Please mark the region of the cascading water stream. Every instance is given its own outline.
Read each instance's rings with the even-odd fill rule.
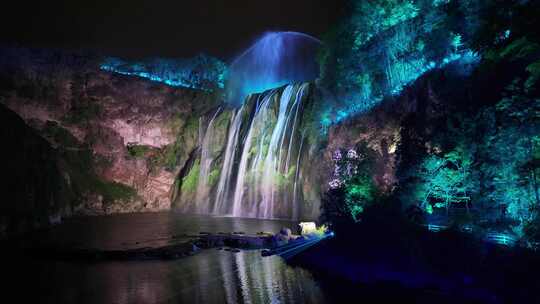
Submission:
[[[252,166],[252,170],[247,171],[249,158],[251,150],[251,143],[255,132],[262,129],[264,122],[260,117],[265,117],[268,110],[268,104],[270,104],[270,100],[274,97],[275,91],[271,91],[268,95],[264,96],[261,102],[257,101],[255,115],[249,127],[249,130],[244,141],[237,177],[236,187],[234,193],[232,215],[235,216],[248,216],[243,213],[242,207],[242,202],[244,198],[246,179],[247,172],[254,172],[253,168],[257,170],[257,162]],[[264,138],[265,134],[257,134]],[[258,154],[255,160],[260,159]],[[261,113],[265,113],[262,116]]]
[[[298,153],[296,164],[296,166],[297,170],[296,170],[294,183],[293,190],[293,201],[292,199],[293,207],[293,214],[292,219],[296,221],[299,217],[298,202],[297,200],[298,196],[298,190],[297,188],[298,184],[298,180],[300,179],[300,172],[301,174],[300,165],[301,155],[302,155],[305,138],[305,134],[303,133],[302,132],[300,146]]]
[[[287,153],[283,172],[288,176],[290,168],[289,165],[292,152],[293,141],[296,137],[294,136],[298,122],[298,113],[301,106],[301,101],[304,95],[305,90],[301,90],[303,89],[297,91],[294,103],[291,110],[288,115],[286,127],[292,124],[292,129],[289,138],[288,145],[286,149]],[[293,211],[293,219],[296,219],[295,212],[297,206],[295,198],[296,198],[296,177],[299,171],[299,164],[297,164],[295,168],[295,181],[293,193],[292,207]],[[280,153],[279,164],[282,164],[282,154],[285,150],[282,145],[286,142],[286,137],[282,136],[280,147]],[[283,192],[282,200],[285,202],[289,201],[288,194],[287,192]],[[297,156],[300,156],[301,151],[303,142],[301,142],[299,151]],[[294,117],[291,123],[291,120],[293,111],[294,109]]]
[[[210,188],[208,184],[210,172],[214,158],[212,148],[213,148],[214,134],[215,130],[214,125],[216,118],[222,109],[218,107],[218,109],[210,120],[204,135],[200,140],[201,150],[199,175],[195,203],[196,201],[196,207],[197,213],[210,213],[209,195],[210,193]]]
[[[276,189],[280,172],[279,171],[280,167],[279,158],[281,151],[279,148],[279,144],[284,136],[290,101],[293,93],[293,86],[287,86],[280,99],[279,110],[277,122],[273,130],[266,157],[263,167],[262,186],[261,192],[262,198],[260,209],[262,209],[262,215],[259,211],[257,215],[267,218],[272,218],[273,213]]]
[[[255,112],[249,125],[247,133],[243,141],[243,145],[237,172],[237,177],[232,204],[232,216],[265,218],[286,217],[291,218],[296,215],[296,206],[294,206],[296,194],[290,192],[298,190],[294,185],[292,191],[287,189],[289,184],[293,185],[297,181],[299,169],[300,146],[294,142],[298,137],[299,112],[303,101],[309,88],[308,84],[286,86],[283,90],[273,90],[263,94],[256,102]],[[290,160],[293,154],[297,155],[298,160],[295,166],[290,167]]]
[[[242,115],[244,112],[244,106],[243,106],[233,113],[231,119],[223,163],[216,193],[215,203],[212,214],[227,214],[231,212],[227,207],[227,202],[230,198],[229,191],[230,193],[230,186],[233,179],[232,172],[234,162],[237,149],[240,129],[242,121]]]
[[[218,109],[210,119],[200,119],[200,143],[199,152],[191,167],[183,178],[187,186],[180,196],[179,203],[183,211],[203,214],[226,215],[238,217],[297,219],[302,210],[303,196],[300,177],[302,168],[302,152],[304,148],[304,138],[302,124],[303,112],[310,88],[309,83],[289,85],[259,94],[250,95],[242,106],[236,110]],[[223,130],[225,115],[230,115],[227,130]],[[204,121],[208,121],[208,127],[204,127]]]

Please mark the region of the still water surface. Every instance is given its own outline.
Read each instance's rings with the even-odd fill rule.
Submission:
[[[14,287],[26,286],[31,292],[23,293],[11,289],[21,303],[27,300],[36,300],[40,303],[326,303],[323,293],[308,271],[288,266],[280,257],[273,256],[262,258],[258,250],[235,253],[210,248],[196,255],[173,261],[141,261],[85,263],[37,260],[3,261],[4,275],[9,276]],[[40,240],[47,243],[54,242],[75,247],[109,249],[120,249],[159,246],[179,240],[171,237],[183,234],[196,234],[200,232],[226,232],[241,231],[247,233],[255,233],[260,231],[277,232],[282,227],[294,227],[297,223],[265,220],[183,215],[170,213],[136,214],[85,218],[71,220],[39,236]]]

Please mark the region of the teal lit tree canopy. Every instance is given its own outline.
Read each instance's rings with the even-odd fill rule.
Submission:
[[[458,63],[464,72],[468,72],[471,65],[477,63],[479,58],[467,45],[478,26],[475,19],[481,6],[479,1],[458,0],[454,1],[412,0],[392,0],[370,1],[350,1],[350,16],[324,38],[325,47],[319,54],[323,83],[331,88],[338,96],[333,106],[323,113],[321,118],[323,126],[338,122],[353,114],[367,111],[387,97],[399,94],[403,88],[428,71],[452,63]]]

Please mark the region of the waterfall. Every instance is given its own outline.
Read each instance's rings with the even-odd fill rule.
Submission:
[[[302,213],[303,195],[301,181],[302,156],[305,146],[302,121],[303,113],[310,89],[309,83],[284,86],[258,94],[249,95],[243,105],[235,109],[219,109],[209,118],[199,120],[199,153],[194,166],[185,176],[195,176],[189,180],[195,185],[194,190],[182,192],[179,199],[184,211],[204,214],[225,215],[238,217],[298,219]],[[204,126],[204,121],[208,121],[208,125]]]
[[[249,130],[244,141],[237,178],[233,201],[233,209],[232,216],[257,216],[253,214],[246,214],[243,209],[242,201],[244,200],[244,195],[247,178],[252,179],[257,177],[255,176],[247,176],[248,173],[256,173],[258,167],[258,162],[261,158],[262,149],[259,149],[252,167],[248,171],[248,161],[250,160],[251,148],[251,144],[254,137],[258,137],[262,142],[266,136],[264,124],[268,122],[264,119],[268,117],[268,106],[270,102],[275,96],[275,90],[272,90],[269,94],[264,96],[260,105],[258,100],[256,106],[256,113],[249,127]],[[258,186],[258,183],[252,183],[253,186]]]
[[[299,218],[298,201],[297,202],[298,196],[298,183],[300,176],[300,174],[301,170],[297,169],[296,171],[293,189],[293,219],[297,219]],[[303,134],[302,133],[301,140],[301,141],[296,164],[296,168],[300,168],[300,162],[304,144],[305,139],[305,135]]]
[[[177,205],[187,212],[242,217],[297,219],[302,213],[304,189],[300,184],[304,138],[302,122],[303,113],[310,86],[306,81],[314,81],[319,76],[319,66],[315,59],[322,42],[306,34],[295,32],[270,32],[265,34],[249,48],[233,60],[230,66],[225,97],[226,103],[223,113],[231,115],[226,131],[224,127],[225,119],[216,119],[217,113],[211,119],[206,130],[203,124],[207,119],[199,119],[198,145],[200,151],[189,170],[182,170],[182,179],[186,178],[185,190],[183,182]],[[219,138],[219,150],[215,143],[214,137]],[[228,107],[241,106],[233,110]]]
[[[203,138],[199,139],[201,148],[200,164],[200,168],[195,203],[196,201],[196,207],[197,213],[209,213],[210,209],[209,198],[210,188],[208,184],[211,169],[214,158],[213,152],[214,134],[214,123],[216,118],[222,109],[218,108],[209,123]],[[200,119],[200,129],[202,129],[202,123]]]
[[[283,138],[285,133],[286,122],[288,115],[289,103],[291,99],[292,91],[292,86],[288,86],[283,93],[280,100],[279,111],[276,125],[273,130],[267,154],[263,166],[261,190],[262,200],[261,205],[262,213],[258,212],[258,216],[269,218],[273,216],[276,188],[278,182],[280,177],[280,167],[281,163],[279,160],[282,150],[279,144]]]
[[[302,103],[306,97],[309,89],[309,84],[288,85],[283,90],[272,90],[256,96],[254,113],[247,127],[247,133],[241,142],[242,146],[237,173],[237,177],[232,199],[232,216],[241,217],[274,218],[296,218],[298,214],[297,185],[300,168],[300,154],[303,143],[299,134]],[[291,167],[291,158],[296,159]]]
[[[231,182],[233,179],[232,171],[237,148],[240,129],[242,121],[242,115],[244,112],[244,106],[243,106],[232,114],[225,151],[220,177],[218,184],[213,212],[215,214],[227,214],[230,212],[227,207],[227,202],[230,198],[229,194]]]

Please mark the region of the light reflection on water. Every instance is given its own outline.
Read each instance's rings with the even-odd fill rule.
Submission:
[[[40,303],[324,303],[324,296],[308,271],[290,267],[280,258],[275,256],[262,258],[259,250],[236,252],[210,249],[193,256],[174,261],[144,261],[89,263],[23,260],[8,268],[14,285],[32,286],[33,293],[17,295],[22,301],[27,297],[38,299]],[[51,231],[47,237],[66,242],[78,239],[78,245],[86,244],[92,247],[113,247],[119,243],[140,243],[156,238],[162,238],[166,244],[169,235],[184,233],[231,231],[243,231],[247,233],[255,233],[259,231],[277,231],[283,226],[292,227],[295,223],[246,219],[220,218],[166,214],[140,214],[78,220]]]

